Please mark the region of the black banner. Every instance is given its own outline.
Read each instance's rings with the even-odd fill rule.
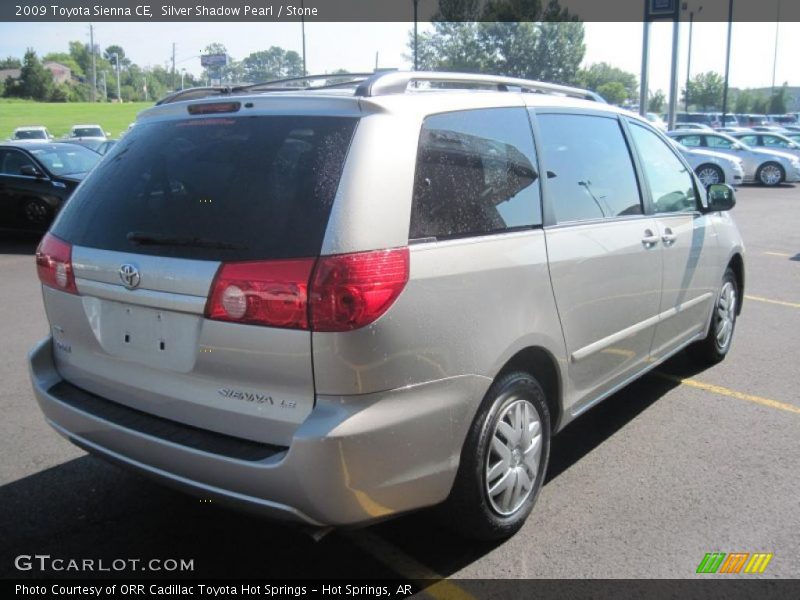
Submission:
[[[416,16],[421,23],[432,20],[467,21],[541,20],[549,8],[547,0],[527,3],[527,9],[519,9],[520,3],[512,0],[405,0],[49,0],[4,0],[0,5],[0,21],[31,22],[117,22],[128,21],[151,22],[296,22],[304,19],[309,22],[412,22]],[[672,18],[676,10],[681,20],[688,20],[689,6],[680,0],[559,0],[560,13],[549,12],[547,17],[554,20],[577,18],[582,21],[643,21],[646,15],[652,19]],[[771,3],[752,0],[736,0],[731,18],[735,21],[800,21],[800,1],[783,1],[779,15]],[[728,21],[731,3],[727,0],[703,0],[703,11],[694,14],[694,21]]]

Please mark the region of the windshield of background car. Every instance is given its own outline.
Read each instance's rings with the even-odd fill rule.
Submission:
[[[54,144],[44,146],[40,148],[32,148],[28,151],[34,156],[54,175],[65,176],[88,172],[95,166],[101,157],[96,153],[80,146],[68,144]]]
[[[14,132],[14,138],[19,140],[26,139],[47,139],[47,136],[45,132],[41,130],[25,130],[21,131]]]
[[[254,117],[215,117],[137,124],[112,149],[78,189],[52,227],[53,234],[76,245],[109,250],[204,260],[247,260],[314,256],[319,254],[332,205],[357,119],[350,117],[289,116],[262,116]],[[141,238],[158,239],[158,243],[142,243]]]
[[[106,137],[102,129],[98,128],[90,127],[92,128],[76,128],[72,130],[73,137]]]

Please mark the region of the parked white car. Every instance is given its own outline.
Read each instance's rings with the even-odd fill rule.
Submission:
[[[685,131],[670,131],[668,135],[682,144],[692,149],[706,149],[736,157],[742,160],[744,164],[744,183],[757,182],[767,186],[774,186],[783,183],[792,183],[800,181],[800,160],[795,156],[785,152],[763,148],[754,148],[739,140],[727,134],[710,131]]]
[[[109,134],[103,130],[101,126],[97,124],[79,124],[72,127],[67,137],[69,138],[90,139],[95,139],[104,141],[108,138]]]
[[[784,134],[764,131],[755,131],[748,133],[740,133],[732,134],[732,136],[749,146],[759,149],[772,150],[791,154],[800,159],[800,144],[786,135],[788,131]]]
[[[54,138],[49,132],[47,128],[43,126],[25,126],[14,129],[11,139],[14,140],[50,140]]]
[[[727,183],[731,185],[740,185],[744,180],[744,164],[742,160],[736,157],[713,151],[687,147],[674,140],[676,146],[689,163],[702,183],[707,187],[713,184],[722,183]]]

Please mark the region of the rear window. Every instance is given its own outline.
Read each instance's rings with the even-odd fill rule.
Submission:
[[[319,254],[331,208],[357,119],[345,117],[268,116],[264,117],[208,118],[138,124],[116,145],[73,195],[53,226],[52,233],[76,245],[102,249],[181,258],[213,260],[242,260],[312,256]]]
[[[102,129],[94,127],[85,127],[83,128],[74,128],[72,131],[72,135],[75,137],[106,137]]]

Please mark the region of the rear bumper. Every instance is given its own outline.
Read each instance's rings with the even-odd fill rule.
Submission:
[[[459,376],[374,394],[345,397],[318,397],[314,410],[296,432],[289,447],[262,454],[216,451],[227,446],[197,444],[159,427],[145,428],[134,420],[123,420],[115,410],[99,410],[98,403],[109,402],[95,396],[91,402],[76,402],[63,391],[72,388],[73,395],[84,393],[63,382],[54,364],[51,338],[46,338],[33,349],[29,358],[32,384],[38,402],[48,422],[63,436],[89,452],[196,495],[273,517],[318,525],[346,525],[369,522],[445,500],[453,483],[467,429],[491,380],[478,376]]]

